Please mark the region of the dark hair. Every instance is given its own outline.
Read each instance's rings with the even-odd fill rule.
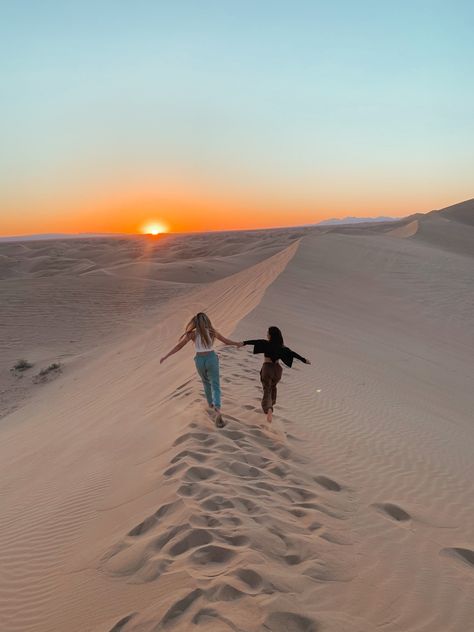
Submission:
[[[278,327],[274,326],[270,326],[268,330],[269,341],[278,345],[283,346],[284,344],[283,337],[281,331]]]

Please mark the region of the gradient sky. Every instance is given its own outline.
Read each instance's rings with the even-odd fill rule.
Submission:
[[[474,196],[474,3],[467,1],[305,1],[115,0],[4,0],[0,5],[0,234],[91,231],[134,232],[149,218],[165,222],[171,230],[204,230],[311,223],[332,216],[389,214],[398,215],[439,208]]]

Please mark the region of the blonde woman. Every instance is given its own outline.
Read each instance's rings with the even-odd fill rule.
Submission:
[[[202,381],[208,406],[216,412],[215,422],[217,427],[223,427],[224,423],[221,411],[221,394],[219,372],[219,358],[213,349],[215,338],[227,345],[242,346],[242,343],[230,340],[221,335],[213,326],[208,316],[204,312],[199,312],[188,323],[176,346],[160,359],[161,364],[169,357],[180,350],[190,341],[194,342],[196,353],[194,359],[197,371]]]

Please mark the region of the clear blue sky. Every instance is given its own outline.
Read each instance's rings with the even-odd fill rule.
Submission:
[[[33,1],[11,0],[0,5],[0,205],[0,233],[75,228],[65,220],[73,217],[82,229],[115,229],[114,219],[146,208],[172,224],[178,213],[195,227],[209,208],[208,227],[220,227],[219,207],[228,219],[238,213],[231,200],[241,204],[240,223],[260,217],[262,225],[316,220],[337,214],[403,213],[440,207],[473,196],[474,150],[474,3],[465,1],[333,2],[229,1]]]

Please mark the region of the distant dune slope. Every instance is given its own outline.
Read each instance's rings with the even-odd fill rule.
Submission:
[[[466,223],[462,223],[452,219],[448,219],[441,215],[434,215],[431,217],[419,221],[419,228],[414,238],[418,240],[434,247],[452,252],[454,254],[473,257],[474,253],[473,241],[474,239],[474,227]]]
[[[419,229],[416,234],[415,238],[433,246],[455,253],[462,255],[474,256],[474,199],[448,207],[444,209],[419,216]]]
[[[48,241],[0,242],[0,279],[63,276],[76,276],[89,273],[104,272],[121,276],[125,275],[183,282],[207,282],[221,278],[268,257],[304,234],[305,229],[294,229],[259,231],[237,231],[233,232],[163,235],[156,238],[148,236],[99,237],[95,238],[59,239]]]
[[[332,232],[343,234],[364,235],[385,233],[393,237],[406,238],[412,238],[429,245],[463,256],[474,256],[474,199],[439,210],[435,210],[425,214],[419,213],[409,216],[403,220],[362,226],[346,226],[333,228]]]
[[[474,198],[471,199],[448,207],[447,207],[439,211],[435,211],[432,213],[438,213],[445,218],[469,225],[470,226],[474,226]]]
[[[419,229],[419,224],[418,220],[414,220],[410,222],[396,228],[390,230],[385,234],[395,237],[404,238],[413,237]]]

